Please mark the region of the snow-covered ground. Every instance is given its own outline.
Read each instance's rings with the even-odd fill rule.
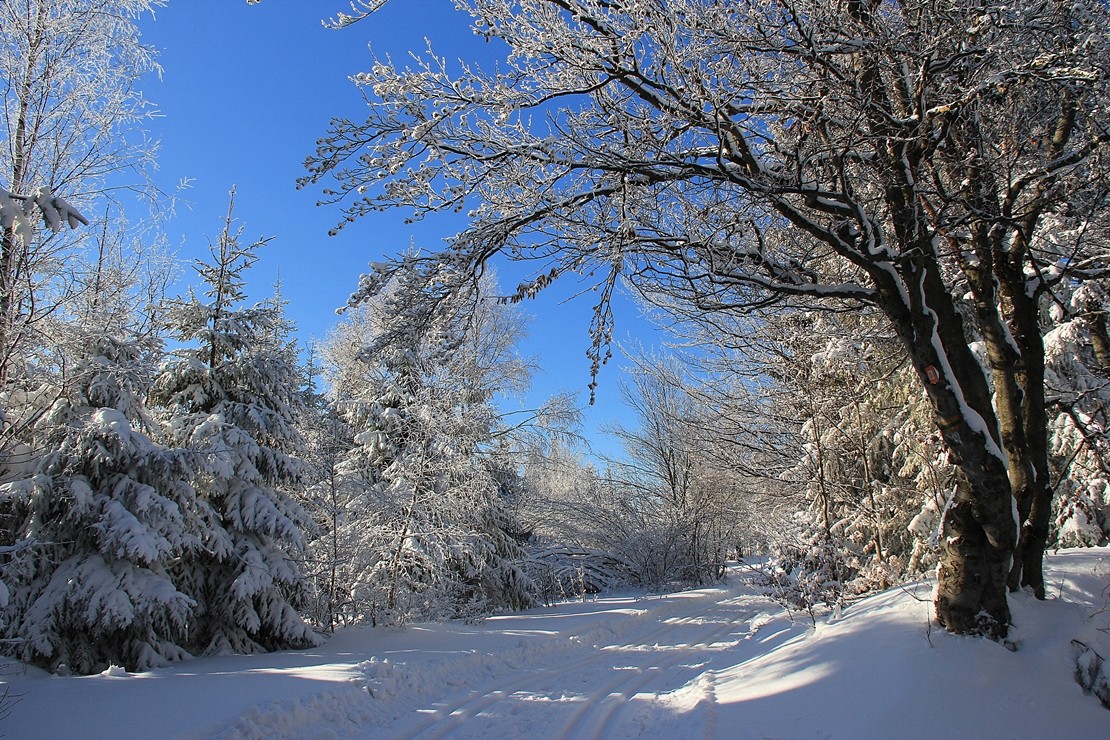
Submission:
[[[98,676],[63,678],[8,664],[3,677],[17,702],[0,724],[0,735],[15,738],[291,737],[658,738],[1110,738],[1110,713],[1075,683],[1073,638],[1082,640],[1110,659],[1110,549],[1066,550],[1049,558],[1050,601],[1038,604],[1024,594],[1013,598],[1015,652],[991,641],[951,636],[930,625],[930,583],[899,588],[862,600],[814,625],[807,615],[790,615],[761,595],[739,569],[720,587],[667,595],[612,596],[487,619],[483,624],[421,624],[402,631],[362,628],[343,630],[319,649],[254,656],[205,658],[137,675],[113,668]]]

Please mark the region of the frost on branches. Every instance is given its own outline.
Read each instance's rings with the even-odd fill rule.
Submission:
[[[507,57],[492,67],[450,62],[429,52],[403,66],[382,58],[358,78],[370,102],[366,122],[338,121],[310,161],[306,182],[330,182],[326,197],[344,205],[344,224],[381,209],[401,208],[417,220],[442,211],[466,210],[470,225],[439,252],[394,261],[363,283],[362,296],[380,292],[390,272],[425,265],[421,302],[433,311],[447,291],[469,291],[487,264],[499,258],[535,260],[535,273],[516,293],[523,299],[567,272],[591,278],[600,296],[592,329],[597,365],[605,359],[614,319],[607,299],[622,274],[643,291],[665,294],[712,317],[770,310],[800,301],[834,312],[873,308],[897,339],[957,471],[958,493],[944,512],[936,606],[939,621],[954,632],[1004,637],[1011,622],[1006,589],[1027,586],[1044,596],[1042,557],[1050,526],[1053,480],[1048,457],[1041,309],[1061,283],[1104,260],[1090,239],[1069,243],[1063,262],[1047,240],[1053,213],[1065,210],[1077,224],[1101,228],[1107,211],[1105,159],[1110,88],[1107,6],[1095,0],[1052,4],[946,4],[878,1],[600,2],[593,0],[460,0],[476,32],[503,43]],[[980,337],[988,371],[969,346]]]
[[[63,229],[87,223],[79,210],[90,208],[93,195],[122,188],[155,198],[143,177],[152,163],[155,147],[141,129],[157,108],[143,96],[137,81],[147,73],[159,71],[155,50],[140,43],[139,18],[164,4],[159,0],[58,0],[26,2],[0,2],[0,67],[3,71],[0,162],[0,291],[0,381],[21,373],[23,358],[55,340],[42,330],[87,288],[74,279],[75,268],[88,256],[93,229],[62,235]],[[110,211],[118,213],[120,199],[109,197]]]
[[[336,464],[337,490],[342,491],[342,512],[335,523],[334,537],[342,544],[342,581],[349,619],[397,625],[415,618],[476,617],[498,608],[520,609],[532,603],[531,584],[517,566],[523,555],[513,537],[518,531],[484,451],[498,424],[492,401],[493,393],[507,391],[523,371],[504,332],[512,325],[505,308],[486,302],[457,304],[454,310],[430,321],[414,314],[411,287],[400,274],[381,298],[355,309],[331,337],[326,348],[333,402],[353,435],[354,447]],[[320,542],[325,550],[335,541],[326,534]]]
[[[782,452],[798,456],[779,475],[779,484],[802,497],[805,507],[771,540],[782,573],[774,579],[792,601],[809,606],[816,602],[835,603],[845,596],[882,588],[918,575],[935,565],[940,519],[921,512],[943,511],[953,488],[953,473],[939,437],[933,430],[925,397],[907,371],[896,341],[876,315],[798,311],[777,317],[771,324],[779,337],[775,344],[783,354],[767,353],[773,384],[764,391],[780,399],[774,410],[781,422],[794,429],[794,444]]]
[[[194,295],[169,305],[164,316],[171,338],[188,346],[174,352],[157,377],[150,396],[164,417],[167,438],[175,445],[193,449],[197,465],[193,483],[209,530],[200,550],[175,565],[181,590],[196,602],[196,620],[188,633],[191,650],[206,654],[255,652],[318,644],[319,638],[295,611],[305,586],[299,563],[303,556],[302,530],[312,524],[288,491],[300,481],[303,466],[295,454],[303,443],[292,423],[300,382],[295,353],[286,336],[288,329],[279,304],[266,302],[243,307],[243,273],[257,259],[254,252],[264,241],[242,245],[229,208],[223,231],[211,250],[211,261],[197,266],[206,287],[205,300]]]
[[[1050,311],[1055,326],[1045,336],[1046,358],[1046,388],[1050,405],[1050,453],[1057,484],[1052,521],[1052,541],[1058,547],[1093,546],[1105,543],[1110,535],[1110,418],[1106,415],[1110,401],[1110,342],[1107,337],[1107,290],[1102,280],[1071,281],[1058,295],[1061,299]]]

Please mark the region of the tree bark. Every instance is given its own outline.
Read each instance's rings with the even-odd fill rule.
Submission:
[[[1007,599],[1007,578],[1018,535],[1007,464],[1002,450],[990,392],[980,366],[966,342],[962,320],[929,247],[921,244],[914,259],[897,265],[906,292],[899,292],[891,279],[881,279],[881,306],[893,322],[937,414],[936,424],[962,477],[945,516],[935,605],[937,618],[945,628],[955,633],[1005,637],[1011,620]]]
[[[1010,620],[1006,584],[1011,554],[1006,549],[993,546],[978,521],[967,493],[957,493],[957,499],[946,514],[935,604],[937,618],[947,630],[962,634],[979,634],[998,639],[1006,636]]]

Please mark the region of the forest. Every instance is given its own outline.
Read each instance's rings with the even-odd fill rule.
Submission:
[[[861,596],[934,574],[937,629],[1005,641],[1013,592],[1046,598],[1045,551],[1106,545],[1110,534],[1110,274],[1110,12],[1101,0],[998,3],[873,0],[458,0],[458,18],[502,54],[492,67],[420,52],[403,61],[377,57],[352,79],[366,99],[365,120],[334,119],[307,160],[300,186],[333,213],[337,231],[380,211],[415,222],[462,213],[467,225],[438,249],[409,248],[350,277],[351,297],[333,330],[310,343],[299,336],[279,286],[262,302],[247,299],[252,266],[265,257],[267,238],[250,238],[231,192],[205,258],[183,266],[156,236],[157,217],[123,216],[119,191],[136,189],[157,155],[142,134],[154,111],[136,83],[158,69],[157,52],[140,38],[138,19],[164,4],[158,0],[0,0],[4,145],[0,162],[0,652],[60,675],[145,670],[190,658],[320,646],[340,627],[480,619],[631,585],[661,592],[718,584],[731,562],[752,559],[768,594],[801,614],[826,614]],[[614,295],[631,295],[667,336],[659,347],[625,347],[618,390],[635,419],[608,427],[624,454],[590,455],[574,398],[560,394],[524,413],[502,403],[527,389],[537,368],[520,350],[530,300],[561,280],[581,280],[593,321],[576,329],[588,338],[592,394],[615,349]],[[385,0],[336,2],[334,34],[357,34]],[[529,275],[518,286],[499,286],[496,268],[513,264]],[[177,296],[169,289],[180,269],[198,286]]]

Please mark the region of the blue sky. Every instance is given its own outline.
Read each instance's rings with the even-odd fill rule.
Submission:
[[[341,31],[325,29],[320,20],[348,7],[345,0],[269,0],[250,6],[243,0],[174,0],[140,23],[144,41],[160,50],[163,77],[146,79],[143,92],[162,112],[151,131],[161,142],[157,183],[168,193],[183,179],[190,183],[166,232],[184,260],[206,257],[209,240],[217,235],[231,186],[237,186],[236,214],[248,237],[273,236],[248,278],[256,300],[270,296],[278,275],[302,342],[324,335],[337,320],[335,309],[344,304],[368,263],[415,245],[434,248],[465,225],[458,216],[431,219],[415,225],[404,225],[405,212],[395,211],[369,216],[332,238],[326,232],[341,219],[338,206],[316,207],[320,189],[296,190],[295,181],[304,171],[302,163],[333,117],[363,118],[365,103],[349,77],[370,67],[369,43],[377,54],[401,60],[412,50],[423,51],[428,37],[437,53],[451,58],[486,59],[497,49],[470,33],[466,16],[455,10],[451,0],[393,0],[371,18]],[[523,307],[534,319],[521,353],[537,357],[544,371],[537,375],[529,404],[562,389],[577,391],[584,405],[589,377],[587,332],[592,296],[567,301],[581,286],[571,283],[556,286]],[[598,434],[598,427],[614,417],[629,422],[618,395],[618,367],[603,368],[597,404],[586,412],[585,431],[601,452],[617,451]],[[618,306],[617,337],[641,336],[651,343],[651,333],[628,300]],[[195,281],[192,271],[183,276],[183,287]]]

